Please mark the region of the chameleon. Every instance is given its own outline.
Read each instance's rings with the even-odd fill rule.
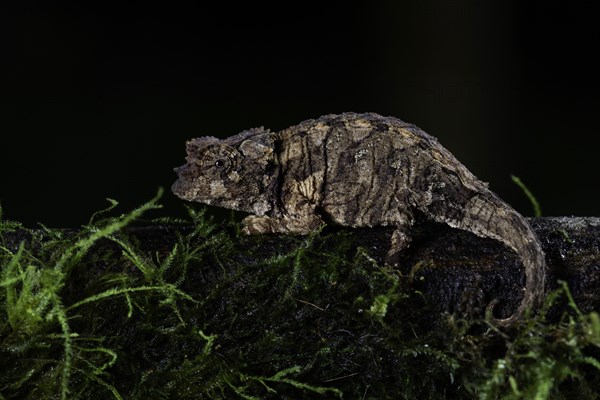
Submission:
[[[251,213],[242,220],[244,234],[308,234],[327,224],[356,227],[394,226],[386,263],[397,266],[401,255],[410,245],[413,225],[424,218],[498,241],[512,250],[519,256],[524,268],[525,280],[521,302],[510,317],[494,319],[498,326],[511,326],[522,318],[526,309],[538,307],[544,294],[546,262],[539,240],[524,218],[478,179],[433,137],[414,125],[393,117],[385,117],[375,113],[341,113],[322,116],[276,132],[261,127],[250,129],[224,139],[207,136],[192,139],[186,142],[186,164],[174,169],[178,176],[171,191],[181,199]]]

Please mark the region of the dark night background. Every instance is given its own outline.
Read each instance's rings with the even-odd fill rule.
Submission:
[[[598,184],[597,110],[599,83],[597,14],[575,1],[460,1],[385,1],[351,5],[347,2],[298,3],[282,2],[269,6],[225,4],[221,5],[134,2],[98,7],[89,4],[65,7],[24,1],[0,12],[0,26],[3,44],[0,135],[0,199],[6,216],[34,227],[37,221],[52,227],[77,226],[85,223],[92,212],[106,206],[105,196],[120,200],[123,212],[151,198],[159,185],[168,189],[176,177],[171,168],[183,163],[185,140],[198,135],[228,136],[248,128],[262,125],[275,131],[319,115],[349,111],[373,111],[411,121],[433,135],[482,180],[490,182],[491,188],[527,216],[532,210],[521,190],[510,181],[510,173],[518,175],[538,197],[545,215],[600,215],[596,192]],[[168,215],[182,214],[182,203],[167,191],[163,201]]]

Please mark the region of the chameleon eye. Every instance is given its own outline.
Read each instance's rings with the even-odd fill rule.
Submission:
[[[239,161],[239,153],[233,148],[229,146],[217,145],[207,147],[204,150],[199,164],[204,174],[208,176],[213,176],[216,174],[228,174],[231,170],[236,169]]]

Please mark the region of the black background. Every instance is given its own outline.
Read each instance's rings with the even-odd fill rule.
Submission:
[[[185,140],[199,135],[228,136],[257,125],[277,130],[320,115],[348,111],[373,111],[413,122],[434,136],[482,180],[490,182],[491,188],[525,215],[531,215],[531,207],[519,188],[510,181],[510,172],[519,176],[539,198],[545,215],[599,215],[597,171],[598,24],[595,12],[575,1],[463,1],[440,1],[337,2],[278,2],[273,5],[198,2],[189,4],[136,2],[98,5],[58,6],[45,2],[21,2],[0,13],[3,45],[0,134],[0,198],[6,217],[34,226],[37,221],[55,227],[83,225],[92,212],[105,206],[105,196],[120,200],[123,212],[151,198],[159,185],[168,189],[175,178],[172,168],[183,163]],[[181,215],[182,203],[167,191],[163,201],[167,215]]]

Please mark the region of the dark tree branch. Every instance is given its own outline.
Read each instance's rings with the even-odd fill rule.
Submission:
[[[426,224],[416,228],[414,239],[402,262],[401,272],[410,279],[415,289],[420,290],[434,309],[462,314],[481,315],[492,299],[500,300],[495,312],[500,316],[508,316],[516,307],[523,293],[524,277],[522,266],[518,257],[498,242],[438,224]],[[587,312],[600,309],[600,218],[568,217],[547,217],[529,219],[542,244],[548,265],[546,294],[559,287],[558,280],[567,281],[575,300],[582,311]],[[251,247],[257,247],[250,258],[247,254],[235,261],[253,264],[278,254],[282,254],[298,245],[298,237],[274,236],[233,238],[236,251]],[[354,242],[346,256],[353,257],[360,245],[378,262],[382,262],[389,247],[392,228],[356,229],[343,229],[347,239]],[[160,225],[156,226],[127,228],[127,232],[139,240],[143,250],[153,252],[166,253],[176,241],[176,233],[187,228]],[[4,235],[5,244],[14,249],[20,241],[30,237],[30,232],[20,231]],[[209,275],[204,282],[197,282],[207,286],[211,284]]]

